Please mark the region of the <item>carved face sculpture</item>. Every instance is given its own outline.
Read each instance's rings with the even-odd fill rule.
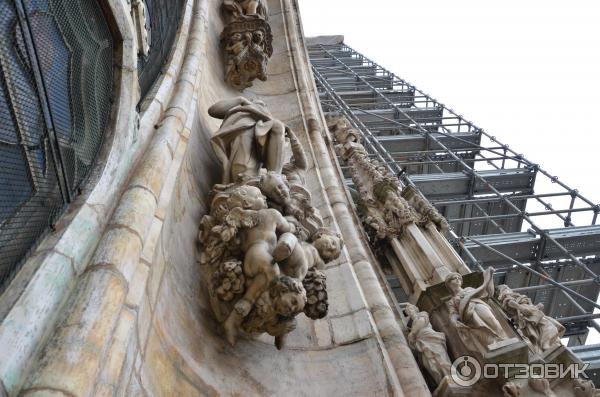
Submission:
[[[259,210],[268,208],[265,198],[262,194],[258,188],[251,186],[241,186],[234,191],[229,201],[229,209],[240,207],[244,209],[255,210]]]
[[[300,281],[287,276],[281,276],[271,288],[271,295],[275,312],[279,315],[286,317],[292,317],[301,312],[302,312],[307,301],[306,291]]]
[[[418,309],[416,306],[409,304],[408,303],[404,310],[406,314],[409,318],[414,318],[418,313]]]
[[[454,293],[455,292],[460,291],[460,290],[462,286],[462,277],[460,274],[456,273],[452,273],[446,278],[445,283],[447,288]]]
[[[253,32],[253,34],[252,41],[257,45],[261,45],[264,41],[264,34],[261,30],[257,30]]]
[[[328,262],[337,258],[338,258],[341,252],[343,245],[341,238],[339,236],[329,233],[322,233],[317,235],[317,237],[313,243],[314,247],[318,250],[319,254],[324,261]]]
[[[275,303],[276,312],[281,315],[287,317],[293,316],[298,313],[302,312],[306,303],[306,296],[300,293],[290,291],[290,292],[283,293]]]
[[[290,192],[288,187],[283,176],[274,172],[270,172],[261,178],[260,186],[263,193],[270,199],[276,203],[282,205],[286,203],[290,198]]]

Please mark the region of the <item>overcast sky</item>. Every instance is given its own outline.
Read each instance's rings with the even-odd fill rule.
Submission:
[[[332,0],[299,0],[305,35],[343,34],[347,44],[453,109],[560,178],[595,202],[600,202],[600,190],[597,181],[600,135],[600,11],[600,1],[508,0],[497,2],[474,0],[372,0],[367,2]]]
[[[515,149],[595,202],[600,203],[600,187],[598,183],[600,134],[599,118],[600,114],[600,1],[506,0],[497,2],[476,0],[371,0],[367,2],[334,0],[299,0],[305,36],[340,34],[345,35],[345,43],[453,109]],[[600,335],[592,330],[588,343],[600,343]]]

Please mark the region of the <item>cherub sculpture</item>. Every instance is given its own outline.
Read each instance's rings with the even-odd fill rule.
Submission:
[[[281,235],[272,255],[279,265],[281,272],[286,275],[302,281],[308,296],[308,301],[304,311],[309,318],[318,319],[326,316],[328,308],[326,285],[326,276],[322,271],[326,263],[338,258],[343,247],[343,241],[339,234],[327,228],[321,228],[314,234],[312,243],[301,241],[292,233],[285,233]]]
[[[278,262],[281,272],[296,279],[303,280],[309,270],[315,268],[320,270],[324,269],[325,264],[339,257],[343,246],[343,242],[340,235],[328,228],[321,228],[314,234],[312,243],[301,241],[292,233],[285,233],[281,235],[273,252],[273,258]]]
[[[544,314],[543,309],[543,304],[534,305],[530,298],[526,296],[513,291],[507,285],[499,285],[497,288],[497,298],[505,311],[513,321],[513,323],[531,343],[535,351],[542,353],[557,347],[561,345],[560,339],[565,331],[564,326],[554,319]]]
[[[243,262],[244,275],[248,281],[244,295],[236,304],[224,324],[227,339],[231,344],[235,344],[239,327],[252,308],[255,301],[279,275],[279,268],[274,262],[272,253],[277,243],[277,233],[293,232],[293,226],[276,210],[268,208],[264,197],[258,188],[244,185],[234,190],[231,194],[228,205],[230,212],[226,215],[224,224],[216,227],[218,232],[229,240],[231,236],[239,233],[239,240],[240,248],[244,255]]]
[[[238,97],[218,102],[209,109],[209,114],[224,121],[212,140],[215,151],[222,161],[224,172],[222,183],[214,185],[209,195],[210,212],[202,218],[198,239],[200,243],[199,259],[209,301],[215,317],[223,325],[224,335],[230,344],[235,344],[239,333],[268,333],[275,337],[275,345],[280,350],[284,345],[286,336],[296,325],[295,316],[302,312],[312,319],[323,318],[327,313],[328,305],[324,264],[340,256],[343,245],[340,235],[324,227],[322,218],[312,205],[310,193],[304,188],[304,174],[307,168],[307,158],[295,134],[279,120],[274,119],[261,101]],[[284,159],[288,158],[286,136],[290,139],[292,154],[291,159],[284,167]],[[290,176],[291,185],[284,175]]]
[[[300,185],[294,185],[290,188],[285,176],[279,173],[273,172],[269,172],[262,176],[259,185],[261,190],[269,200],[270,206],[279,210],[292,222],[295,224],[297,234],[301,240],[307,240],[321,227],[323,227],[323,221],[317,209],[312,206],[310,193],[306,189]]]
[[[263,292],[255,303],[253,308],[242,324],[242,329],[248,333],[257,333],[266,332],[275,337],[275,345],[279,351],[284,347],[286,334],[296,328],[296,323],[295,316],[304,310],[307,299],[306,292],[301,282],[293,278],[283,275],[274,281],[268,290]]]

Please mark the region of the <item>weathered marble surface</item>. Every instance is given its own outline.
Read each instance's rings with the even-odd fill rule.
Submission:
[[[342,234],[348,244],[339,258],[325,265],[329,296],[329,315],[311,322],[302,314],[298,316],[298,327],[288,337],[286,350],[277,352],[270,337],[239,340],[235,347],[228,346],[211,311],[197,262],[197,233],[201,218],[208,210],[208,191],[222,177],[220,164],[209,143],[220,122],[207,114],[207,108],[218,100],[240,95],[225,83],[220,56],[220,32],[224,30],[219,1],[189,0],[180,42],[158,85],[143,103],[139,129],[115,130],[118,149],[130,154],[112,179],[106,174],[100,186],[114,192],[109,208],[100,208],[104,220],[89,228],[96,234],[86,247],[66,244],[80,260],[73,261],[49,250],[41,260],[53,259],[54,280],[37,273],[36,278],[61,289],[39,322],[23,313],[24,306],[15,306],[11,313],[29,322],[36,340],[25,340],[14,325],[3,322],[1,332],[8,330],[20,338],[14,348],[20,361],[0,360],[0,390],[7,388],[8,394],[94,396],[117,395],[121,396],[290,395],[325,396],[341,394],[352,396],[426,396],[430,395],[378,280],[357,219],[351,211],[341,181],[341,173],[332,162],[334,155],[322,136],[325,125],[320,113],[300,27],[296,0],[268,1],[269,19],[273,33],[273,53],[267,82],[258,81],[243,94],[264,101],[275,117],[290,126],[307,152],[307,187],[326,224]],[[124,9],[118,17],[129,29],[125,44],[128,55],[137,55],[133,26],[125,0],[108,0]],[[129,59],[120,65],[131,81],[135,81],[135,63]],[[57,239],[48,238],[46,248],[50,250]]]
[[[218,100],[240,95],[223,82],[220,66],[210,60],[219,58],[219,34],[221,30],[218,4],[209,5],[206,58],[201,67],[204,71],[199,94],[197,114],[171,203],[166,210],[163,228],[159,237],[160,244],[151,266],[165,269],[157,296],[144,356],[130,386],[133,391],[140,383],[148,393],[155,395],[284,395],[293,390],[290,395],[323,396],[338,394],[361,396],[366,395],[393,395],[396,381],[386,360],[387,353],[377,337],[372,316],[363,297],[347,252],[326,267],[330,306],[329,317],[312,322],[302,314],[298,316],[298,327],[288,337],[286,350],[276,351],[271,337],[266,336],[257,340],[240,339],[234,348],[222,337],[220,326],[213,317],[195,257],[197,229],[201,217],[208,209],[208,190],[221,179],[221,164],[213,153],[209,140],[221,121],[208,116],[206,109]],[[269,64],[270,73],[266,82],[255,81],[254,86],[246,89],[243,96],[256,97],[265,102],[271,112],[294,130],[303,146],[310,149],[306,127],[301,117],[303,111],[295,90],[293,65],[283,27],[284,18],[291,18],[290,2],[269,1],[269,20],[274,32],[274,55]],[[313,197],[313,202],[329,224],[334,218],[326,194],[319,182],[312,151],[308,150],[307,187]],[[283,12],[282,4],[288,7]]]

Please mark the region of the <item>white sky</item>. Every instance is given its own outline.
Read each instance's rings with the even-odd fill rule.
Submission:
[[[600,189],[598,185],[600,130],[600,1],[506,0],[499,2],[476,0],[372,0],[367,2],[334,0],[299,0],[305,36],[340,34],[345,35],[345,43],[448,106],[513,148],[595,202],[600,203]],[[600,343],[600,336],[593,332],[588,342]]]
[[[347,44],[456,111],[557,176],[595,202],[600,202],[600,188],[597,184],[600,131],[600,1],[508,0],[497,2],[474,0],[372,0],[367,2],[332,0],[299,0],[305,35],[343,34]]]

